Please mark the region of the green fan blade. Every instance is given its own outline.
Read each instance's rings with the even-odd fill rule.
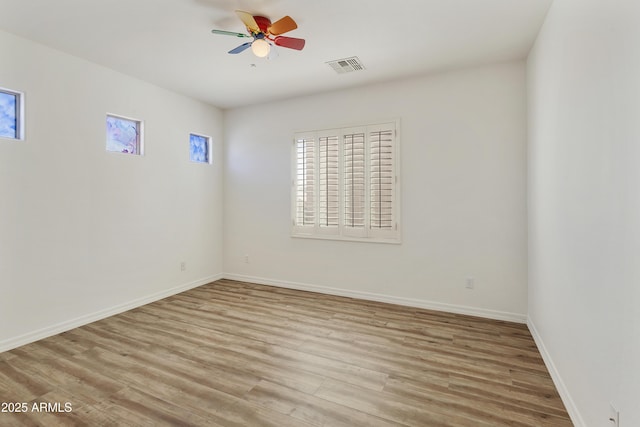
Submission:
[[[238,37],[251,37],[250,35],[242,33],[233,32],[221,30],[212,29],[212,33],[217,34],[233,36]]]

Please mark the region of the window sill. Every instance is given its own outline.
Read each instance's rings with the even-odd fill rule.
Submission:
[[[365,238],[348,236],[334,235],[313,235],[295,234],[291,234],[292,238],[308,239],[319,240],[342,241],[365,243],[390,244],[400,245],[402,242],[400,238]]]

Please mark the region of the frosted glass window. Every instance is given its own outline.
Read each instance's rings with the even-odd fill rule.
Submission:
[[[107,136],[106,147],[107,151],[138,155],[142,154],[142,122],[134,119],[130,119],[111,115],[107,115],[106,124]]]
[[[207,163],[211,163],[210,150],[210,145],[211,139],[210,137],[194,134],[190,134],[190,160],[194,162]]]
[[[0,137],[15,139],[21,139],[20,130],[20,106],[21,94],[0,89]]]

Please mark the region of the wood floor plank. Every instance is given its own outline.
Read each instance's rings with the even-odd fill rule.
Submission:
[[[490,400],[499,403],[503,403],[502,396],[507,395],[511,397],[510,404],[520,407],[552,415],[563,415],[565,410],[559,395],[557,393],[547,392],[532,388],[526,388],[514,385],[505,385],[493,383],[482,383],[474,379],[453,374],[450,376],[449,389],[453,392],[471,396],[475,399]]]
[[[108,398],[113,405],[127,410],[129,412],[122,417],[125,418],[134,414],[140,419],[147,419],[157,426],[168,426],[207,425],[207,419],[196,414],[188,408],[183,407],[174,404],[169,401],[161,399],[155,396],[132,387],[128,387]]]
[[[217,411],[212,417],[217,423],[226,427],[245,427],[249,426],[272,427],[313,427],[313,425],[301,420],[272,410],[263,406],[255,405],[244,400],[240,400],[233,405]]]
[[[377,417],[410,426],[427,426],[488,427],[494,424],[480,420],[469,419],[457,413],[442,405],[430,405],[425,401],[412,401],[401,395],[383,392],[373,392],[345,383],[331,380],[326,382],[314,395],[318,397],[335,403],[344,405]]]
[[[399,379],[391,378],[384,390],[396,396],[402,396],[405,402],[415,401],[434,408],[433,411],[437,411],[443,408],[464,418],[478,422],[489,421],[492,426],[515,426],[544,425],[547,416],[552,416],[555,411],[529,405],[518,399],[522,398],[513,394],[511,389],[505,390],[503,396],[510,395],[510,400],[501,399],[495,400],[486,396],[495,390],[495,384],[485,384],[486,394],[474,394],[461,392],[460,388],[450,386],[444,387],[429,384],[423,381],[416,381],[412,379]]]
[[[0,395],[3,402],[22,402],[29,401],[37,397],[47,393],[53,389],[53,385],[49,383],[40,377],[29,372],[17,369],[13,365],[16,359],[11,359],[10,361],[0,362]]]
[[[526,325],[381,303],[222,279],[169,298],[0,354],[0,401],[36,403],[71,402],[73,410],[69,413],[57,412],[0,413],[1,426],[138,426],[187,425],[221,427],[270,426],[276,427],[433,426],[472,427],[517,426],[571,426],[570,420]]]
[[[246,400],[304,421],[313,425],[326,426],[366,426],[370,427],[397,426],[403,425],[380,418],[331,401],[320,398],[314,395],[298,393],[294,390],[268,381],[263,381],[246,395]]]

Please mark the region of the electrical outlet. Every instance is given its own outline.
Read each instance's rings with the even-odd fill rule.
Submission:
[[[249,263],[249,255],[244,255],[244,261],[245,263]]]
[[[467,277],[466,282],[466,283],[465,287],[468,289],[474,289],[475,284],[474,282],[474,278],[472,277]]]
[[[611,402],[610,404],[610,409],[609,420],[610,424],[609,425],[613,427],[619,427],[619,412],[615,406]]]
[[[186,271],[186,262],[182,261],[180,264],[180,267],[181,271]]]

